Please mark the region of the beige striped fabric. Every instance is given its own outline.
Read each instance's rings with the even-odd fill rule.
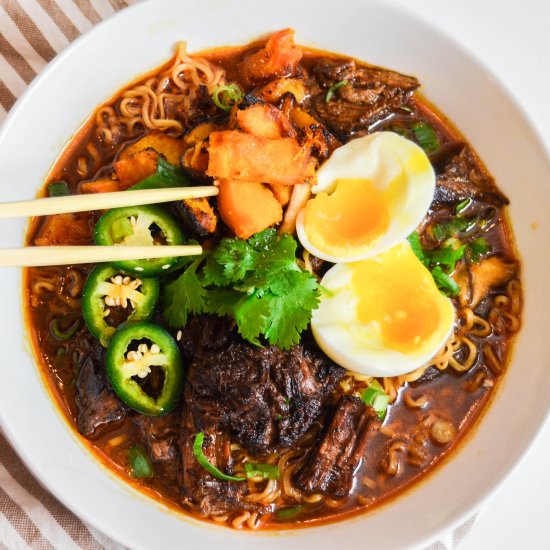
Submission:
[[[0,125],[9,110],[31,81],[44,67],[52,59],[73,40],[99,22],[137,0],[0,0]],[[124,548],[83,523],[37,482],[10,446],[0,429],[0,550],[58,550],[124,550]],[[472,526],[474,517],[450,534],[448,540],[436,542],[425,550],[444,550],[454,548]]]
[[[137,0],[0,0],[0,124],[20,95],[45,65],[81,34],[89,30],[96,24]],[[37,482],[0,432],[0,550],[120,550],[124,548],[83,523]]]

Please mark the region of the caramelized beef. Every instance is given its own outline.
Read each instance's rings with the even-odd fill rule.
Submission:
[[[357,68],[354,61],[339,62],[324,60],[316,68],[314,73],[320,86],[324,91],[313,98],[311,104],[315,113],[326,125],[342,139],[347,139],[357,132],[365,132],[374,124],[380,121],[409,101],[412,93],[420,84],[416,78],[383,69],[371,67]],[[344,81],[348,82],[338,89],[330,101],[326,101],[326,89]]]
[[[354,474],[365,454],[367,444],[373,432],[379,428],[380,422],[376,413],[372,407],[367,407],[362,400],[356,397],[344,396],[339,401],[329,426],[319,444],[313,451],[307,464],[297,475],[296,482],[299,487],[308,493],[321,493],[336,498],[342,498],[348,496],[352,488]]]
[[[77,417],[77,427],[80,433],[87,437],[93,436],[97,430],[104,427],[108,424],[122,420],[126,415],[126,408],[109,386],[104,367],[98,363],[90,356],[82,363],[76,383],[77,389],[76,403],[78,412]]]
[[[192,359],[195,354],[205,352],[214,352],[223,350],[227,348],[232,338],[234,322],[229,317],[220,317],[209,315],[199,315],[191,318],[185,327],[181,332],[181,338],[177,341],[181,351],[187,359]]]
[[[145,443],[149,451],[149,455],[152,460],[156,462],[168,462],[177,461],[179,456],[178,443],[181,418],[181,410],[177,409],[167,415],[159,417],[152,417],[144,415],[137,415],[132,419],[137,425],[140,431],[141,438]]]
[[[215,478],[198,463],[193,452],[193,443],[197,431],[201,431],[200,427],[196,426],[192,413],[184,409],[181,428],[181,447],[182,465],[180,477],[181,489],[183,499],[197,508],[202,515],[208,516],[247,510],[262,513],[271,509],[248,501],[243,498],[248,492],[247,482],[223,481]],[[203,453],[217,468],[231,475],[233,465],[231,459],[229,436],[223,432],[212,431],[207,433],[203,445]]]
[[[343,376],[344,370],[332,362],[313,345],[300,344],[285,352],[275,346],[256,347],[235,337],[225,349],[204,348],[196,354],[190,367],[185,389],[185,400],[202,430],[227,429],[250,453],[261,454],[273,451],[283,446],[291,445],[303,435],[319,417],[334,388]],[[211,321],[204,317],[207,328]]]
[[[479,202],[498,206],[502,206],[509,203],[508,199],[498,190],[491,177],[483,171],[472,150],[468,145],[463,145],[458,152],[450,145],[436,161],[440,168],[436,181],[436,190],[434,195],[433,204],[443,204],[455,202],[467,198],[471,198]],[[450,154],[445,163],[441,157],[447,150]]]

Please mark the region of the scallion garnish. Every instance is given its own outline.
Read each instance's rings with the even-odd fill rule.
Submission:
[[[431,229],[433,235],[436,240],[440,240],[454,237],[459,233],[471,231],[479,222],[479,217],[467,218],[458,216],[447,221],[433,225]]]
[[[373,382],[366,388],[361,397],[366,404],[372,406],[375,411],[381,420],[383,420],[386,414],[389,401],[389,395],[386,394],[380,384],[377,380],[373,380]]]
[[[328,89],[326,96],[326,102],[329,103],[339,89],[347,85],[350,82],[346,79],[335,84]]]
[[[139,445],[131,448],[127,451],[128,459],[131,469],[131,475],[136,478],[140,479],[143,478],[152,477],[154,474],[152,466],[146,454],[146,451]]]
[[[68,185],[65,181],[58,181],[48,185],[48,197],[53,197],[70,196],[70,191]]]
[[[448,296],[456,296],[460,293],[460,288],[454,279],[449,275],[444,272],[440,266],[435,266],[431,271],[432,276],[434,280],[440,291],[444,294]]]
[[[428,154],[433,152],[439,149],[439,140],[436,133],[432,127],[428,124],[424,122],[418,122],[413,125],[412,128],[416,139],[421,148]]]
[[[80,318],[75,318],[71,315],[68,319],[64,318],[68,316],[61,318],[56,318],[51,321],[50,326],[50,333],[58,340],[65,341],[70,339],[77,332],[81,325],[81,321]],[[61,324],[67,328],[62,328]]]
[[[467,252],[467,256],[470,261],[474,263],[479,263],[481,257],[485,255],[491,251],[490,246],[484,237],[479,237],[469,242],[466,248]]]
[[[248,478],[261,477],[265,479],[279,479],[279,470],[278,465],[255,463],[245,463],[245,470]]]
[[[420,261],[427,267],[429,263],[425,255],[420,240],[419,232],[415,231],[409,235],[408,240],[409,243],[413,252]]]
[[[288,520],[292,519],[302,511],[304,507],[303,505],[297,505],[293,506],[287,507],[277,510],[275,514],[277,519],[282,520]]]
[[[199,464],[215,478],[225,481],[243,481],[247,478],[234,476],[226,474],[213,465],[204,454],[202,447],[203,445],[205,435],[202,431],[196,434],[193,445],[193,454]]]
[[[437,264],[446,266],[449,270],[449,271],[453,271],[457,262],[463,257],[464,253],[466,247],[463,245],[456,249],[449,247],[447,247],[427,252],[431,264]]]
[[[235,83],[230,84],[217,87],[212,94],[212,99],[216,106],[224,111],[229,112],[234,104],[244,97],[244,91],[239,85]]]
[[[459,214],[464,210],[470,205],[472,201],[470,198],[466,198],[460,202],[455,206],[455,214]]]
[[[439,290],[447,296],[455,296],[459,293],[460,289],[452,277],[443,270],[441,266],[445,267],[450,274],[454,271],[456,264],[463,256],[467,247],[463,245],[456,248],[451,246],[434,250],[427,250],[423,249],[418,232],[414,231],[408,238],[408,240],[412,250],[417,257],[429,270]]]

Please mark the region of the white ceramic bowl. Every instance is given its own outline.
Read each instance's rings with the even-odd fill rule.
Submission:
[[[488,71],[447,37],[400,8],[374,0],[339,0],[335,9],[333,2],[278,0],[277,5],[261,0],[248,7],[238,0],[189,2],[164,0],[139,4],[101,25],[73,44],[42,73],[11,112],[0,133],[0,201],[17,200],[34,196],[60,151],[90,113],[124,84],[171,57],[176,41],[187,39],[190,51],[221,45],[242,44],[280,28],[295,27],[299,43],[353,56],[420,77],[424,93],[453,121],[475,147],[511,201],[511,217],[522,260],[525,295],[524,325],[517,342],[513,359],[497,395],[481,423],[460,451],[417,487],[373,512],[334,524],[294,531],[246,533],[206,525],[168,510],[118,480],[88,453],[49,397],[32,356],[21,312],[21,272],[7,269],[0,271],[3,302],[0,331],[3,344],[0,392],[0,422],[7,435],[30,468],[55,495],[84,520],[130,548],[224,547],[242,550],[260,545],[266,549],[290,545],[321,549],[362,543],[374,548],[409,547],[425,543],[465,518],[507,475],[532,441],[550,405],[550,355],[546,343],[546,315],[550,308],[546,279],[548,259],[540,254],[550,236],[550,188],[543,183],[550,176],[550,166],[543,149],[528,122]],[[3,221],[0,246],[22,245],[26,221]]]

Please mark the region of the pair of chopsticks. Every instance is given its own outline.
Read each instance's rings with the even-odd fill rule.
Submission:
[[[0,218],[36,216],[79,212],[169,202],[173,201],[214,196],[218,195],[218,188],[214,186],[203,186],[201,187],[182,187],[163,189],[153,189],[44,198],[34,200],[11,202],[0,204]],[[197,255],[202,254],[202,247],[194,245],[184,246],[38,246],[19,248],[0,249],[0,266],[33,266],[62,265],[104,262],[119,260],[132,260]]]

